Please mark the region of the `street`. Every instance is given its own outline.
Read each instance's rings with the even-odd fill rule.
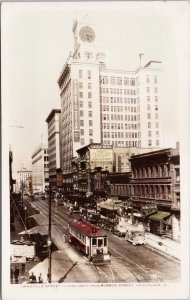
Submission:
[[[104,265],[96,266],[88,261],[88,259],[73,246],[63,241],[63,234],[66,234],[68,229],[68,223],[74,218],[78,216],[74,214],[70,215],[66,206],[59,206],[52,200],[52,240],[58,249],[58,258],[56,252],[52,253],[52,270],[54,270],[53,280],[61,282],[110,282],[114,283],[121,282],[176,282],[180,280],[180,264],[179,262],[162,255],[145,245],[134,246],[123,238],[115,235],[106,229],[106,232],[108,239],[108,248],[112,255],[111,258],[111,263],[108,265]],[[32,206],[38,210],[39,210],[40,214],[34,215],[39,225],[43,226],[48,224],[48,201],[35,198],[38,200],[31,202]],[[57,263],[57,260],[60,267],[56,269],[54,262]],[[64,269],[61,268],[61,260],[64,261]],[[28,198],[24,201],[29,201]]]

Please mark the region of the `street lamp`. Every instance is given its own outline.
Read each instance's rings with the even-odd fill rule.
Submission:
[[[27,228],[26,219],[27,207],[25,205],[24,210],[24,216],[25,222],[24,220],[25,226],[25,232],[27,232]]]
[[[52,242],[50,238],[48,238],[47,243],[49,249],[48,250],[48,273],[47,278],[48,276],[48,282],[51,283],[51,248]]]
[[[51,283],[51,243],[52,245],[51,236],[51,185],[49,188],[49,206],[48,204],[49,208],[49,222],[48,235],[48,239],[47,244],[49,248],[49,252],[47,253],[49,253],[48,258],[49,258],[48,273],[48,282]]]

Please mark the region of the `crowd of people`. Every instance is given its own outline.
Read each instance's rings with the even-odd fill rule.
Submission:
[[[11,283],[13,283],[18,284],[19,282],[20,271],[18,267],[16,265],[15,268],[11,268],[10,273],[11,279]],[[37,278],[36,275],[32,272],[30,276],[29,277],[29,283],[43,283],[43,278],[41,272]]]

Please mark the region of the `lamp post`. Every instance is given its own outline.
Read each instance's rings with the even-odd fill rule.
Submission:
[[[48,258],[49,258],[48,269],[48,282],[51,283],[51,243],[52,245],[51,236],[51,185],[49,188],[49,222],[48,235],[48,239],[47,243],[49,248],[49,252],[47,253],[49,253]]]
[[[24,210],[24,217],[25,221],[24,219],[25,227],[25,232],[27,232],[27,226],[26,221],[27,207],[25,205]]]
[[[47,244],[49,249],[47,250],[49,250],[48,255],[48,277],[47,275],[48,279],[48,282],[51,283],[51,266],[52,268],[51,263],[51,247],[52,241],[48,238]]]

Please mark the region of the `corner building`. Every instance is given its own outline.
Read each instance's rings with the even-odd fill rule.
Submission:
[[[139,67],[136,71],[130,71],[110,69],[106,69],[106,55],[104,51],[98,47],[98,38],[95,27],[87,17],[80,21],[75,20],[73,24],[74,46],[74,51],[69,56],[58,79],[61,99],[61,109],[62,163],[63,174],[71,173],[71,158],[76,156],[76,150],[86,145],[93,143],[99,143],[116,147],[161,147],[161,133],[159,117],[159,105],[160,61],[151,61],[143,67]]]

